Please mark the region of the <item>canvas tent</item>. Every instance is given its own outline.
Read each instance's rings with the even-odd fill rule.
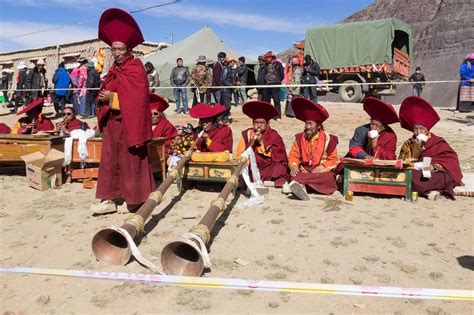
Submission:
[[[210,60],[217,61],[217,54],[221,51],[236,58],[243,55],[228,47],[214,32],[210,27],[204,27],[197,32],[168,48],[146,56],[141,58],[144,63],[151,62],[159,73],[161,87],[170,87],[170,75],[172,70],[176,65],[176,60],[180,57],[183,59],[184,65],[189,67],[190,72],[195,65],[198,55],[204,55]],[[175,100],[171,89],[159,89],[154,91],[168,99]],[[246,64],[256,64],[255,60],[246,60]],[[191,94],[189,91],[188,96],[189,102],[191,105]]]

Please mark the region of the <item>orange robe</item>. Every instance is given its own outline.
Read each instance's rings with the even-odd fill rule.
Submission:
[[[288,179],[288,161],[285,146],[283,140],[276,130],[268,128],[263,135],[261,145],[254,145],[253,151],[254,151],[258,168],[260,173],[260,176],[263,181],[275,181],[275,187],[281,187]],[[235,158],[239,159],[255,135],[252,127],[243,131],[236,150],[236,154]]]
[[[324,131],[321,131],[309,141],[304,137],[304,133],[300,133],[296,135],[289,156],[289,166],[298,165],[300,173],[290,179],[308,187],[316,192],[327,195],[331,194],[337,190],[337,186],[334,171],[339,162],[336,146],[339,140],[335,136],[326,134]],[[325,171],[321,173],[312,173],[313,170],[320,165],[324,166]]]

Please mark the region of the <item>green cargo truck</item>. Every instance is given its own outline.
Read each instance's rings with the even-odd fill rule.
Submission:
[[[304,53],[309,55],[320,64],[321,72],[320,79],[322,83],[319,90],[322,95],[328,92],[338,93],[343,102],[361,102],[365,96],[395,95],[396,85],[392,82],[408,80],[410,73],[410,58],[412,54],[412,34],[410,25],[398,19],[391,18],[371,21],[347,23],[308,29],[305,38]],[[325,82],[342,84],[339,86],[325,86]]]

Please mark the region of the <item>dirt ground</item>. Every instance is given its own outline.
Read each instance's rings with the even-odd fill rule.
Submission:
[[[227,207],[215,227],[210,251],[213,267],[205,276],[279,280],[321,283],[352,284],[473,290],[473,220],[474,198],[458,197],[456,201],[443,199],[433,202],[421,198],[416,202],[407,202],[400,199],[356,195],[352,202],[346,202],[338,191],[331,196],[312,195],[309,202],[291,200],[276,189],[271,189],[264,203],[244,210]],[[216,314],[227,313],[277,313],[368,314],[372,313],[419,314],[472,313],[474,303],[461,301],[419,300],[373,297],[358,297],[331,295],[174,287],[157,284],[15,274],[0,274],[0,311],[9,314],[56,313],[107,313],[138,314],[159,312]],[[0,175],[0,265],[48,268],[149,273],[134,260],[125,266],[108,266],[97,263],[91,251],[91,239],[97,231],[112,224],[120,225],[127,214],[92,217],[88,208],[95,201],[94,190],[84,190],[81,183],[64,184],[60,189],[41,192],[28,187],[22,175]],[[172,186],[146,226],[147,234],[139,246],[144,256],[159,264],[162,247],[185,232],[199,220],[218,193],[209,189],[191,189],[179,195],[176,187]],[[474,158],[473,143],[474,127],[466,125],[466,118],[473,114],[460,114],[448,109],[437,109],[442,118],[432,132],[444,137],[458,153],[463,172],[473,172]],[[344,155],[354,128],[369,121],[360,104],[324,103],[331,115],[324,128],[339,137],[338,154]],[[289,149],[294,134],[302,129],[302,122],[284,117],[280,123],[272,122],[272,126],[280,132]],[[242,114],[240,108],[233,108],[234,148],[241,130],[250,126],[250,120]],[[171,107],[167,112],[172,123],[196,122],[187,116],[174,114]],[[16,118],[1,108],[0,121],[12,124]],[[456,258],[471,255],[471,270],[462,267]],[[399,145],[411,135],[395,125]],[[234,263],[237,258],[249,262],[244,266]],[[237,203],[246,199],[241,195]]]

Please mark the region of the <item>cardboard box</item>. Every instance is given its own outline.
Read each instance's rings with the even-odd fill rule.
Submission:
[[[64,152],[53,149],[46,155],[40,152],[36,152],[26,155],[20,157],[25,161],[26,167],[26,177],[28,185],[38,190],[43,191],[52,188],[56,188],[62,185],[62,166],[64,158]]]

